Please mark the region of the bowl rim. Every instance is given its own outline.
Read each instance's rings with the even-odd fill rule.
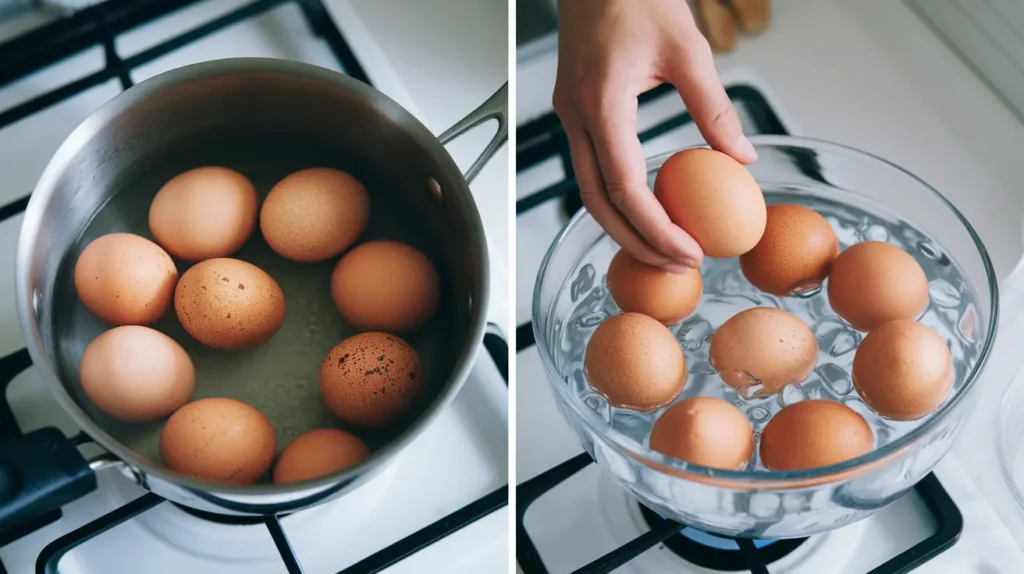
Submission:
[[[535,280],[532,305],[532,326],[539,353],[549,382],[562,402],[595,433],[636,460],[663,473],[670,472],[676,477],[688,475],[696,479],[714,478],[716,483],[733,488],[790,488],[803,485],[819,485],[843,481],[862,473],[869,473],[892,458],[897,457],[940,424],[971,394],[990,356],[997,334],[999,311],[998,281],[988,252],[978,234],[963,214],[937,190],[917,176],[892,162],[874,154],[850,146],[816,138],[770,135],[752,135],[747,137],[756,148],[796,147],[811,150],[828,150],[878,163],[902,174],[932,193],[958,220],[971,238],[981,258],[989,288],[990,301],[988,326],[985,330],[985,340],[977,361],[966,377],[963,388],[942,404],[937,411],[920,425],[894,441],[863,455],[837,464],[805,470],[775,471],[725,470],[693,464],[655,451],[611,427],[591,409],[567,394],[562,385],[555,382],[561,379],[545,341],[547,335],[541,331],[541,294],[548,266],[568,235],[590,216],[586,209],[579,210],[561,230],[546,252]],[[708,148],[706,142],[647,157],[648,172],[650,167],[685,149]]]

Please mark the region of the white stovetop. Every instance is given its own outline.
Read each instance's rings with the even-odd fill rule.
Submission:
[[[762,91],[791,133],[845,143],[886,157],[933,184],[967,216],[986,244],[1002,284],[1001,332],[985,374],[977,406],[963,429],[951,455],[935,471],[965,516],[964,533],[959,543],[920,571],[1006,572],[1018,570],[1024,545],[1024,520],[1010,498],[995,457],[994,414],[1003,391],[1024,364],[1019,351],[1024,342],[1024,271],[1014,272],[1022,255],[1022,221],[1024,198],[1019,186],[1019,167],[1024,156],[1024,127],[944,44],[903,3],[886,0],[789,0],[773,3],[773,24],[759,37],[741,39],[735,52],[715,58],[724,83],[749,82]],[[517,483],[522,481],[582,451],[554,407],[538,359],[526,351],[517,360]],[[544,206],[517,218],[516,324],[529,321],[533,282],[542,256],[553,237],[543,231],[562,224],[555,206]],[[556,64],[553,39],[521,49],[517,80],[518,124],[549,111]],[[561,169],[552,162],[519,177],[518,197],[536,189],[539,182],[557,176]],[[561,524],[560,534],[571,539],[574,526]],[[573,515],[563,506],[558,513]]]
[[[286,518],[283,523],[306,572],[326,574],[340,570],[507,483],[508,393],[492,363],[482,351],[464,391],[379,480],[340,501]],[[412,112],[437,134],[486,98],[505,80],[506,42],[500,41],[501,55],[491,49],[507,28],[506,11],[494,9],[496,2],[448,1],[449,17],[472,4],[475,29],[485,34],[483,44],[439,52],[446,39],[409,33],[397,38],[379,30],[383,13],[369,10],[369,2],[325,1],[375,85]],[[211,528],[163,505],[70,553],[61,564],[61,571],[73,574],[136,572],[239,572],[269,574],[285,571],[263,527]],[[285,57],[337,69],[337,62],[324,44],[312,37],[296,5],[286,4],[250,21],[231,27],[153,62],[133,74],[135,81],[193,61],[236,56]],[[1,205],[30,192],[49,158],[70,131],[94,109],[120,91],[116,82],[109,82],[0,131]],[[386,570],[390,573],[437,571],[476,573],[505,572],[508,558],[508,511],[503,508]],[[487,231],[492,263],[493,295],[489,317],[507,329],[507,154],[500,154],[482,172],[472,187]],[[115,473],[104,472],[99,491],[66,507],[63,520],[0,550],[0,558],[11,572],[31,571],[40,549],[52,539],[141,493]],[[0,223],[0,323],[0,357],[24,347],[13,301],[14,247],[22,220],[19,216]],[[121,37],[117,47],[126,56],[245,3],[241,0],[208,0]],[[18,420],[25,431],[54,423],[70,434],[77,431],[49,396],[33,370],[17,376],[8,393]],[[102,66],[102,50],[95,49],[0,89],[1,110]],[[460,167],[468,164],[490,134],[483,129],[449,148]],[[391,13],[395,23],[426,24],[446,13],[421,14],[418,6]],[[405,58],[400,50],[419,47],[416,69],[396,65],[392,58]],[[187,552],[153,534],[165,529]],[[440,83],[431,90],[420,81],[433,77]],[[433,21],[433,31],[443,30],[442,22]],[[441,97],[441,87],[451,90],[448,97]]]

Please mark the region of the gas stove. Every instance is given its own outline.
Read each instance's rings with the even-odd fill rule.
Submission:
[[[99,489],[57,511],[0,534],[0,573],[37,571],[75,574],[128,572],[175,573],[345,573],[446,571],[451,572],[504,572],[507,567],[507,345],[499,327],[492,325],[464,390],[383,475],[341,499],[286,516],[253,519],[202,514],[179,507],[139,488],[128,478],[105,468],[102,456],[95,459]],[[370,84],[372,75],[357,56],[320,0],[107,0],[70,15],[29,15],[0,23],[0,173],[5,175],[0,197],[0,276],[13,277],[15,249],[23,212],[36,179],[64,137],[102,103],[147,77],[193,62],[229,57],[254,56],[300,60],[339,71]],[[51,398],[31,366],[15,312],[12,280],[0,285],[0,440],[49,425],[76,439],[87,457],[100,452]]]
[[[531,321],[533,287],[543,256],[556,235],[581,206],[566,141],[559,122],[548,106],[554,74],[553,38],[546,38],[520,50],[517,143],[517,493],[517,563],[524,574],[677,572],[681,574],[717,572],[879,574],[952,571],[993,572],[1016,571],[1023,556],[1009,532],[952,457],[948,457],[910,493],[869,518],[833,532],[795,540],[740,540],[717,537],[659,517],[612,483],[584,451],[556,409],[534,339]],[[664,84],[639,97],[639,135],[647,157],[704,142],[673,88]],[[788,135],[792,119],[781,114],[768,86],[751,74],[723,78],[747,134]]]

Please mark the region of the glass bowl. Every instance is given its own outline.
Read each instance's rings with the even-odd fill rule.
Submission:
[[[902,496],[926,475],[951,448],[955,435],[974,402],[976,382],[994,341],[998,303],[997,282],[985,247],[964,217],[933,188],[901,168],[870,154],[828,142],[784,136],[752,136],[760,159],[748,168],[761,187],[768,202],[802,202],[827,216],[843,248],[862,240],[884,240],[904,248],[922,265],[929,279],[931,303],[921,321],[938,330],[952,350],[956,369],[953,391],[933,414],[905,424],[880,418],[860,401],[849,379],[849,367],[862,335],[832,313],[823,288],[795,297],[778,298],[757,291],[739,274],[737,261],[706,258],[703,268],[705,293],[696,314],[671,328],[686,355],[689,377],[680,400],[697,394],[729,399],[746,413],[757,436],[771,415],[784,405],[809,397],[840,400],[866,417],[875,432],[875,448],[868,454],[836,465],[803,471],[767,471],[756,454],[743,470],[718,470],[687,463],[650,450],[646,445],[652,422],[663,409],[646,414],[614,408],[588,386],[582,371],[583,352],[592,331],[605,318],[618,312],[606,289],[604,276],[617,245],[585,210],[576,214],[550,247],[539,271],[533,299],[533,325],[538,347],[559,411],[598,465],[640,502],[666,517],[705,531],[737,537],[778,539],[807,536],[858,521]],[[707,344],[716,327],[737,311],[759,305],[782,307],[806,318],[819,341],[819,364],[807,382],[767,397],[744,397],[723,383],[707,361]],[[670,154],[648,160],[650,183]]]
[[[1024,520],[1024,419],[1021,415],[1021,410],[1024,406],[1024,369],[1021,369],[1006,389],[1001,399],[996,423],[996,436],[997,454],[1003,476],[1015,503],[1017,511]]]

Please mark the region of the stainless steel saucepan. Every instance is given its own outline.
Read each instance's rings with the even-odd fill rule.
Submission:
[[[46,168],[27,206],[17,252],[17,305],[29,352],[40,377],[73,420],[108,454],[91,466],[116,466],[147,489],[171,501],[207,512],[269,515],[301,509],[344,494],[375,475],[429,425],[460,389],[482,344],[488,298],[488,257],[481,220],[467,184],[507,140],[507,85],[448,131],[437,137],[397,103],[371,87],[338,73],[298,62],[267,59],[230,59],[191,65],[154,77],[122,93],[85,120],[64,142]],[[245,173],[264,195],[277,180],[298,169],[317,166],[337,167],[355,174],[371,192],[371,222],[361,239],[390,238],[409,242],[431,257],[442,278],[442,302],[432,322],[408,339],[421,355],[425,376],[424,392],[408,424],[372,432],[352,428],[373,448],[373,457],[353,469],[292,486],[228,486],[172,473],[159,464],[158,440],[162,422],[138,425],[117,422],[96,409],[81,392],[77,366],[85,346],[106,328],[87,312],[76,296],[71,275],[83,246],[100,235],[121,230],[148,236],[147,207],[160,186],[175,174],[200,165],[222,165]],[[256,233],[237,256],[268,271],[280,284],[287,300],[287,319],[272,340],[251,351],[229,352],[204,348],[187,336],[172,314],[157,326],[188,349],[198,370],[194,399],[211,396],[236,398],[261,410],[275,426],[280,449],[300,431],[341,424],[326,408],[318,392],[319,365],[328,350],[354,331],[332,307],[328,285],[333,260],[320,264],[298,264],[276,256]],[[0,525],[14,523],[58,506],[95,488],[95,474],[70,440],[51,427],[0,444]],[[454,163],[443,144],[491,118],[499,122],[498,133],[464,175]]]

